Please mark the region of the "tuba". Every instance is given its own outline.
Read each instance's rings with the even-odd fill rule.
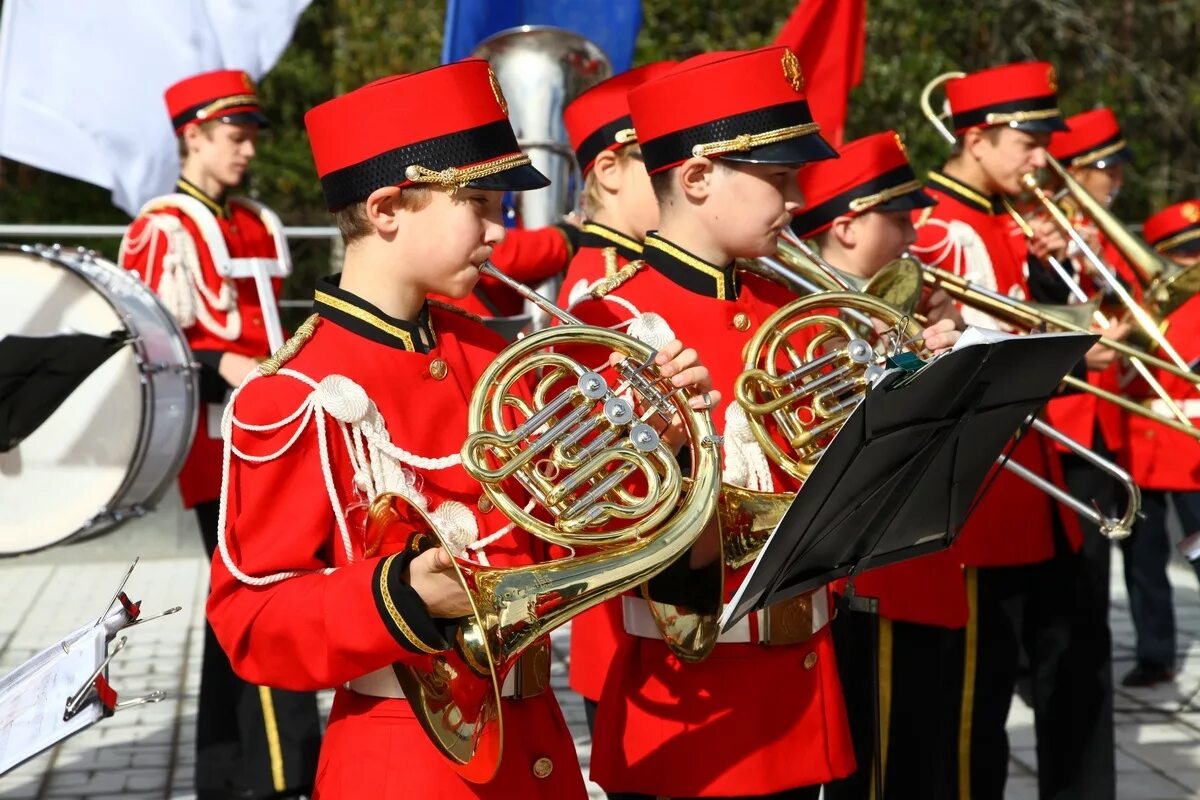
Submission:
[[[521,193],[514,199],[516,214],[523,227],[536,228],[554,224],[574,207],[574,184],[577,171],[563,120],[564,108],[582,92],[612,75],[611,63],[601,48],[582,36],[556,27],[527,25],[495,33],[477,46],[472,55],[489,60],[508,105],[509,117],[521,150],[529,155],[533,166],[551,179],[550,187]],[[547,326],[552,315],[528,300],[526,306],[534,331]],[[561,277],[554,277],[534,288],[542,295],[555,297]]]
[[[521,567],[497,568],[455,558],[455,570],[472,604],[473,614],[454,623],[451,650],[429,654],[421,665],[394,664],[398,679],[420,725],[465,779],[484,783],[494,775],[502,758],[503,724],[499,692],[520,655],[551,630],[589,608],[644,583],[688,551],[715,513],[720,472],[718,439],[708,411],[692,409],[688,395],[659,376],[651,347],[625,334],[586,325],[487,264],[480,271],[505,283],[566,323],[533,333],[506,347],[482,375],[472,394],[469,409],[469,434],[461,451],[462,465],[513,524],[550,544],[595,551]],[[400,525],[441,542],[435,522],[397,495],[384,494],[371,505],[367,530]],[[685,482],[674,453],[662,442],[655,423],[682,417],[693,466],[693,477]],[[591,369],[556,351],[569,346],[594,348],[623,356],[610,370]]]

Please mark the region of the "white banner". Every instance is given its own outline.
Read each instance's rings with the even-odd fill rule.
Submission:
[[[245,69],[256,81],[268,72],[288,45],[298,18],[310,0],[5,0],[0,25],[0,155],[111,189],[114,204],[132,215],[148,199],[171,189],[179,168],[175,138],[162,95],[168,86],[187,76],[212,69]],[[263,97],[263,106],[270,117],[270,97]]]

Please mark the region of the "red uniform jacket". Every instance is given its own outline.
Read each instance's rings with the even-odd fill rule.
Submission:
[[[327,282],[320,283],[315,307],[320,320],[313,336],[277,375],[252,379],[234,400],[232,412],[242,425],[263,426],[282,421],[307,402],[322,398],[322,407],[271,431],[235,427],[231,443],[237,450],[228,471],[226,536],[231,563],[248,576],[288,576],[262,585],[249,585],[233,575],[219,552],[213,562],[208,617],[236,672],[249,682],[294,690],[338,687],[320,759],[315,797],[325,800],[407,796],[449,798],[583,798],[585,792],[572,740],[552,693],[502,702],[506,736],[500,772],[489,784],[464,783],[431,744],[405,700],[370,697],[342,688],[342,684],[397,662],[423,658],[410,644],[431,622],[418,598],[399,608],[383,596],[384,558],[397,549],[385,543],[379,554],[363,555],[356,528],[350,524],[351,561],[333,510],[367,499],[355,487],[350,451],[335,418],[355,420],[373,400],[393,445],[419,457],[440,458],[458,453],[466,435],[468,399],[479,376],[504,344],[482,325],[455,312],[433,307],[416,324],[384,316],[377,308]],[[481,487],[457,464],[443,469],[406,467],[435,517],[442,503],[456,500],[484,537],[507,524],[499,510],[480,510]],[[493,567],[528,563],[547,555],[539,542],[516,529],[484,550]],[[543,777],[534,775],[534,763],[549,758],[551,772]],[[296,371],[322,386],[318,391],[287,372]],[[322,468],[322,437],[328,452],[328,479]],[[427,352],[421,343],[421,332],[436,343]]]
[[[572,258],[573,248],[564,230],[555,225],[530,230],[518,228],[510,229],[501,243],[494,248],[490,261],[504,274],[522,283],[533,286],[563,270]],[[494,278],[482,277],[470,295],[462,300],[435,295],[434,299],[454,305],[471,313],[485,318],[516,315],[522,313],[523,299]]]
[[[1127,415],[1128,437],[1123,460],[1135,481],[1144,488],[1156,490],[1193,491],[1200,490],[1200,441],[1141,416]],[[1166,337],[1184,359],[1193,364],[1200,355],[1200,297],[1193,297],[1167,317]],[[1185,411],[1194,424],[1200,423],[1200,393],[1195,386],[1184,379],[1155,369],[1155,375],[1173,399],[1177,401]],[[1149,400],[1156,398],[1139,380],[1133,385]]]
[[[939,172],[931,172],[927,188],[939,201],[937,205],[916,214],[918,240],[912,251],[921,261],[961,275],[983,286],[1018,299],[1028,299],[1023,244],[1010,234],[1010,222],[998,201]],[[1044,493],[1007,470],[1000,470],[976,506],[956,542],[955,551],[967,567],[1020,565],[1047,560],[1055,555],[1054,528],[1055,503]],[[1029,432],[1015,448],[1014,459],[1043,476],[1049,476],[1062,486],[1060,463],[1044,438]],[[961,308],[966,323],[995,328],[1001,326],[974,308]],[[1059,516],[1074,549],[1078,547],[1080,532],[1072,513]]]
[[[184,328],[188,344],[202,366],[201,405],[194,443],[178,477],[184,507],[219,498],[222,444],[219,431],[209,430],[207,404],[224,404],[225,384],[216,372],[221,353],[232,352],[261,359],[271,354],[255,282],[251,279],[227,280],[218,276],[206,240],[196,222],[180,208],[162,207],[135,218],[122,241],[119,264],[135,272],[156,293]],[[231,257],[276,257],[273,238],[257,215],[235,201],[224,205],[206,196],[181,178],[178,190],[199,201],[214,218]],[[193,313],[180,312],[179,295],[186,291]]]
[[[624,632],[620,598],[615,598],[573,618],[571,624],[569,686],[587,699],[599,701],[614,655]],[[557,302],[560,307],[569,308],[573,295],[580,296],[596,281],[624,266],[641,254],[641,244],[605,226],[588,221],[584,226],[580,239],[580,247],[570,262]]]
[[[641,243],[609,227],[590,221],[584,224],[580,237],[580,247],[568,266],[557,301],[561,307],[568,308],[574,300],[580,299],[596,281],[610,276],[630,261],[639,258],[642,252]]]
[[[617,653],[599,705],[592,754],[591,777],[609,792],[634,792],[681,797],[755,795],[822,783],[851,773],[855,764],[831,637],[827,626],[804,644],[778,646],[742,643],[718,644],[712,656],[697,664],[681,663],[660,640],[626,636]],[[718,431],[723,431],[735,379],[742,370],[742,350],[766,317],[793,297],[779,287],[752,275],[734,277],[732,268],[711,265],[679,249],[651,235],[643,252],[649,263],[609,294],[644,312],[636,324],[697,348],[723,398],[712,414]],[[632,317],[627,307],[618,301],[599,300],[580,303],[574,312],[586,322],[609,327],[624,327]],[[797,483],[776,470],[773,476],[777,491],[797,490]],[[726,573],[727,600],[746,572]]]

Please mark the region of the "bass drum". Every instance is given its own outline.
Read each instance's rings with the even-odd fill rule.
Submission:
[[[130,340],[88,376],[45,421],[13,449],[0,454],[0,555],[28,552],[70,539],[96,534],[152,509],[178,475],[195,433],[198,409],[198,374],[183,333],[152,292],[137,277],[90,251],[53,247],[0,245],[0,335],[49,336],[65,333],[83,333],[104,336],[124,329]]]

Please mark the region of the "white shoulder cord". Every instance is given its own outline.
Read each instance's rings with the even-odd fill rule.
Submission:
[[[294,445],[311,420],[315,418],[322,473],[347,562],[355,561],[349,530],[334,481],[328,447],[325,415],[332,417],[341,434],[353,468],[355,488],[369,499],[389,491],[400,495],[428,514],[453,555],[464,556],[468,550],[477,553],[481,563],[488,564],[482,548],[509,534],[516,526],[512,522],[485,538],[479,539],[476,517],[463,503],[448,500],[428,512],[428,501],[417,488],[415,470],[438,471],[462,464],[458,453],[438,458],[425,458],[392,444],[381,415],[362,387],[342,375],[331,375],[317,382],[305,374],[285,368],[276,373],[301,381],[312,389],[302,404],[282,420],[264,425],[253,425],[239,421],[233,411],[238,394],[260,374],[253,371],[233,394],[222,415],[223,454],[221,495],[219,500],[218,547],[225,567],[240,581],[249,585],[266,585],[305,573],[293,570],[264,576],[251,576],[238,569],[229,552],[226,537],[228,485],[232,455],[251,463],[264,463],[280,457]],[[274,452],[259,457],[244,452],[232,445],[233,428],[255,432],[274,432],[300,419],[290,439]],[[326,575],[336,568],[318,570]],[[534,506],[530,500],[526,512]]]
[[[951,271],[987,289],[998,290],[994,268],[988,251],[978,233],[969,225],[958,220],[944,220],[931,218],[924,224],[945,229],[945,236],[935,244],[925,247],[910,247],[911,252],[920,255],[934,255],[933,260],[921,259],[934,268],[940,266],[949,258],[953,258],[950,267]],[[998,320],[970,306],[961,306],[960,312],[966,324],[993,329],[1005,329]]]
[[[123,238],[120,248],[118,263],[123,264],[127,255],[138,254],[149,245],[148,266],[144,281],[149,286],[154,286],[152,273],[157,247],[157,234],[162,233],[166,243],[166,251],[161,259],[162,275],[159,281],[157,293],[166,308],[183,328],[189,328],[197,322],[216,336],[227,341],[234,341],[241,336],[241,318],[236,303],[236,288],[231,281],[222,279],[220,291],[214,295],[204,280],[196,244],[180,219],[170,214],[150,213],[145,215],[146,223],[136,239]],[[218,324],[209,311],[210,306],[215,310],[226,314],[225,325]]]

